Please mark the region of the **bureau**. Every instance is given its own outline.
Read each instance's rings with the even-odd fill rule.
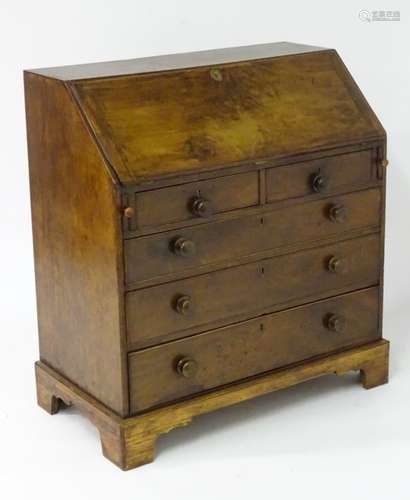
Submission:
[[[388,343],[382,336],[383,261],[386,161],[386,138],[384,130],[335,50],[287,43],[280,43],[114,62],[33,70],[24,73],[40,353],[36,368],[38,404],[52,414],[67,405],[77,406],[99,429],[104,455],[124,470],[153,461],[155,441],[162,434],[190,422],[192,417],[324,375],[358,370],[365,389],[384,384],[388,377]]]

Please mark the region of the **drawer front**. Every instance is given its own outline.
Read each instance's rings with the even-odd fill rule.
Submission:
[[[186,271],[206,265],[210,265],[222,262],[230,262],[234,259],[249,256],[256,253],[307,241],[330,237],[353,230],[378,225],[380,217],[380,205],[381,197],[379,189],[375,189],[282,208],[261,214],[232,219],[222,222],[216,222],[155,235],[132,239],[125,241],[125,253],[126,281],[130,284],[153,278]]]
[[[379,274],[379,233],[368,236],[278,257],[267,259],[236,267],[126,293],[126,309],[128,341],[130,346],[155,344],[159,341],[186,336],[196,329],[204,329],[205,325],[214,322],[231,322],[239,316],[243,319],[289,302],[309,300],[322,294],[332,293],[346,287],[353,289],[359,286],[369,286],[377,283]]]
[[[214,214],[256,205],[259,203],[259,181],[257,172],[233,175],[189,183],[136,194],[136,214],[138,227],[155,226],[192,219],[208,219]]]
[[[133,353],[129,356],[131,411],[135,413],[166,402],[191,395],[315,356],[326,354],[336,350],[376,340],[380,336],[378,324],[378,288],[372,288],[265,316],[181,340]]]
[[[371,149],[364,151],[324,158],[268,169],[266,177],[267,202],[276,202],[281,200],[297,198],[312,195],[318,196],[362,187],[375,182],[373,170]]]

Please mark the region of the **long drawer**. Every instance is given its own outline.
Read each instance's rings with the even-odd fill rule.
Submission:
[[[315,356],[376,340],[380,335],[378,321],[378,288],[375,287],[261,317],[177,341],[146,349],[129,355],[131,411],[135,413],[166,402],[191,395]]]
[[[128,284],[134,284],[156,277],[164,277],[180,272],[196,269],[200,266],[210,265],[248,256],[268,250],[312,240],[340,235],[346,232],[379,224],[381,195],[379,189],[374,189],[286,207],[255,215],[202,225],[129,240],[125,241],[125,256],[126,280]]]
[[[183,337],[197,329],[205,329],[206,325],[215,322],[229,322],[238,317],[251,317],[290,301],[301,303],[308,300],[313,300],[323,294],[336,294],[338,290],[347,287],[351,290],[361,287],[377,284],[379,273],[379,233],[368,236],[281,256],[198,276],[130,292],[126,294],[126,310],[128,342],[130,346],[152,345],[164,340]]]

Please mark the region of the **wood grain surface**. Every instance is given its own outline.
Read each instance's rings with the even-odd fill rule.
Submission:
[[[188,271],[192,274],[204,272],[204,267],[213,264],[222,267],[241,257],[252,256],[256,260],[259,253],[314,241],[319,242],[322,238],[340,237],[354,230],[370,228],[377,229],[380,223],[381,195],[380,190],[376,189],[342,195],[335,195],[322,200],[288,206],[249,216],[241,215],[219,222],[211,222],[203,225],[183,228],[138,238],[129,239],[124,242],[126,281],[131,286],[145,280],[161,276],[164,281],[170,277],[177,278],[176,274]],[[175,253],[175,242],[180,238],[193,243],[194,249],[191,254],[183,256]],[[336,206],[343,206],[346,212],[346,218],[341,222],[333,221],[330,217],[330,210]]]
[[[175,400],[284,366],[341,349],[377,340],[381,335],[378,322],[378,287],[325,300],[247,321],[223,328],[129,354],[130,386],[130,405],[131,413],[135,413],[169,401]],[[195,362],[198,371],[188,378],[182,376],[176,369],[178,361],[186,358]],[[330,329],[328,321],[333,314],[345,322],[343,331],[337,332]]]
[[[240,62],[214,68],[195,68],[187,70],[100,79],[81,80],[70,84],[107,160],[113,165],[122,183],[131,183],[146,179],[203,169],[219,169],[231,163],[274,157],[366,141],[384,137],[384,131],[335,51],[322,51],[263,60]]]
[[[25,81],[31,196],[40,350],[40,358],[65,376],[121,415],[125,415],[128,410],[126,367],[124,355],[123,282],[120,206],[120,194],[69,93],[63,83],[26,72]]]
[[[164,341],[182,337],[214,327],[212,322],[229,323],[274,310],[283,309],[287,301],[294,300],[300,304],[313,301],[322,293],[329,295],[336,295],[339,288],[347,287],[351,290],[360,287],[375,285],[379,279],[379,262],[380,250],[379,234],[368,236],[256,262],[139,290],[126,293],[127,338],[129,346],[154,345]],[[333,273],[328,270],[328,262],[332,256],[342,259],[346,265],[346,271],[339,273]],[[176,302],[181,295],[190,297],[191,307],[187,314],[180,314],[175,309]]]
[[[388,374],[389,343],[383,340],[370,344],[280,370],[178,403],[144,413],[138,416],[122,419],[54,371],[42,363],[36,363],[37,390],[41,397],[38,401],[39,405],[50,413],[56,413],[61,407],[60,401],[77,407],[99,429],[104,456],[124,470],[128,470],[153,461],[155,452],[155,442],[160,435],[178,427],[188,425],[194,417],[229,406],[318,377],[334,373],[342,375],[349,371],[360,371],[363,387],[369,389],[388,382]]]

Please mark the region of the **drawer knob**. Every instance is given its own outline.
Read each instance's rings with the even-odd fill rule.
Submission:
[[[345,206],[340,204],[333,204],[329,209],[329,213],[328,211],[329,218],[332,222],[336,222],[341,223],[346,221],[347,217],[347,210]]]
[[[336,274],[342,274],[346,272],[347,270],[347,263],[346,259],[341,258],[334,256],[332,256],[328,261],[328,262],[327,266],[329,271]]]
[[[190,358],[185,357],[180,359],[177,363],[176,369],[178,373],[182,376],[186,378],[191,378],[196,374],[198,366],[196,361]]]
[[[124,208],[124,216],[129,219],[131,219],[133,217],[134,213],[134,209],[131,207],[129,206]]]
[[[191,299],[189,296],[185,295],[178,297],[175,303],[175,309],[179,314],[186,315],[190,312],[192,306]]]
[[[182,238],[184,237],[178,237],[173,243],[172,249],[175,254],[180,256],[187,257],[194,255],[196,251],[196,247],[194,242],[188,239]]]
[[[345,329],[346,321],[344,317],[336,314],[332,314],[328,316],[326,324],[327,328],[332,331],[339,333],[342,333]]]
[[[312,188],[315,192],[320,193],[324,191],[328,188],[328,179],[323,174],[317,173],[313,175],[312,180]]]
[[[208,217],[212,215],[212,209],[211,205],[209,201],[201,197],[195,197],[192,201],[191,206],[191,210],[194,215],[201,217]]]

